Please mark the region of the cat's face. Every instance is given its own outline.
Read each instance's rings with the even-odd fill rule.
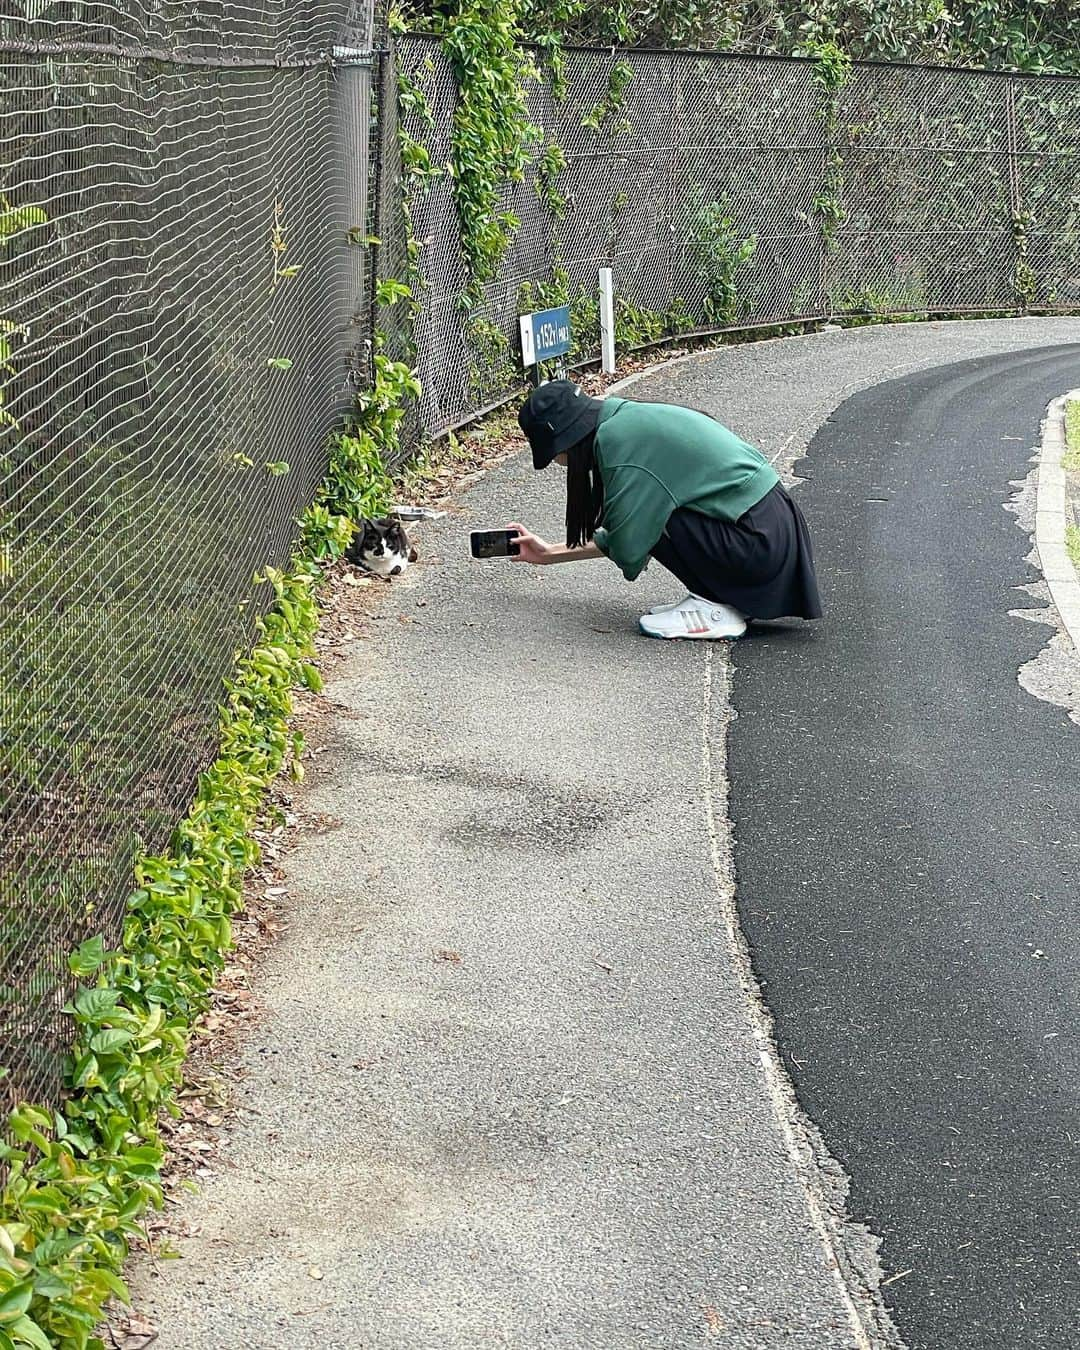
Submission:
[[[347,555],[354,562],[381,576],[395,576],[401,574],[409,564],[410,548],[408,538],[400,521],[392,518],[374,520],[365,519]]]

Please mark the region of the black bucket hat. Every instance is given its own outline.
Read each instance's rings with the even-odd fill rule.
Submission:
[[[558,455],[568,450],[592,433],[599,423],[603,400],[588,395],[571,380],[555,380],[540,386],[531,392],[519,414],[519,425],[529,440],[535,469],[542,470]]]

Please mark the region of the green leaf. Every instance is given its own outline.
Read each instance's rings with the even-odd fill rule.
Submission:
[[[69,969],[78,978],[85,978],[95,973],[105,960],[106,956],[103,936],[99,935],[82,943],[69,957]]]
[[[132,1033],[123,1029],[113,1028],[108,1028],[100,1031],[94,1035],[90,1042],[91,1050],[99,1055],[110,1054],[129,1044],[133,1039]]]
[[[301,676],[303,684],[310,690],[317,693],[322,691],[323,683],[320,673],[315,667],[308,663],[301,664]]]
[[[159,1167],[163,1160],[163,1150],[158,1147],[149,1145],[135,1147],[124,1154],[125,1161],[131,1164],[138,1164]]]
[[[23,1196],[21,1200],[22,1209],[39,1212],[62,1213],[67,1205],[63,1193],[54,1187],[42,1187]]]
[[[269,368],[287,371],[293,367],[293,360],[286,358],[268,358],[267,363]]]
[[[69,1297],[72,1292],[70,1284],[51,1272],[43,1272],[33,1283],[33,1291],[36,1296],[50,1300],[61,1297]]]
[[[379,282],[376,289],[376,303],[383,307],[389,307],[410,296],[412,292],[409,286],[394,279],[386,279]]]
[[[95,1271],[95,1277],[99,1283],[108,1288],[112,1294],[127,1306],[131,1306],[131,1298],[129,1290],[124,1281],[111,1271],[103,1267]]]
[[[96,1057],[88,1051],[76,1063],[72,1071],[72,1083],[77,1088],[84,1087],[92,1078],[97,1076],[99,1072],[99,1066]]]
[[[119,996],[116,990],[104,988],[83,989],[76,998],[74,1006],[76,1011],[85,1022],[92,1024],[98,1023],[115,1010],[117,1005]]]
[[[59,1299],[52,1303],[52,1308],[88,1330],[92,1331],[100,1319],[96,1309],[92,1309],[71,1301]]]
[[[11,1323],[22,1316],[28,1309],[32,1300],[34,1289],[33,1280],[27,1280],[13,1286],[0,1296],[0,1323],[5,1324]]]
[[[13,1124],[22,1122],[42,1131],[47,1131],[53,1129],[54,1121],[52,1115],[47,1112],[24,1104],[18,1110],[15,1117],[13,1117]]]

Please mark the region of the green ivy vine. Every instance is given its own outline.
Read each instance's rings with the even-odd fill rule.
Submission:
[[[822,184],[813,201],[813,208],[827,252],[834,253],[838,245],[837,233],[846,216],[843,195],[844,183],[843,172],[844,162],[838,141],[839,119],[839,95],[851,77],[851,58],[833,40],[810,43],[805,54],[814,58],[812,77],[822,97],[818,112],[825,134],[825,172]]]
[[[548,209],[553,225],[565,217],[569,203],[559,186],[559,178],[567,166],[565,151],[557,141],[551,140],[546,144],[538,162],[535,183],[537,195]]]
[[[711,324],[725,326],[734,324],[747,316],[749,306],[739,291],[738,272],[752,260],[757,248],[757,236],[742,236],[736,225],[732,204],[728,198],[717,201],[705,202],[699,189],[694,198],[690,224],[690,253],[704,294],[703,307],[706,320]]]
[[[414,359],[416,352],[414,338],[415,322],[420,311],[419,292],[424,284],[419,262],[420,247],[414,226],[413,209],[415,201],[429,191],[433,182],[444,170],[433,164],[428,150],[406,128],[405,117],[411,116],[428,132],[434,127],[434,120],[427,97],[422,88],[402,70],[398,72],[398,88],[399,116],[397,134],[402,176],[400,201],[405,237],[405,255],[401,262],[403,273],[400,283],[408,288],[407,304],[408,322],[404,325],[405,339],[405,354]],[[377,303],[384,304],[386,299],[377,295]],[[426,65],[430,73],[430,59]]]
[[[470,278],[460,301],[470,311],[483,301],[483,285],[495,278],[520,222],[513,212],[503,209],[500,196],[504,185],[522,180],[530,160],[530,150],[540,136],[528,117],[524,81],[530,70],[517,44],[518,0],[454,0],[450,12],[442,14],[436,25],[459,89],[452,130],[450,163],[462,248]]]
[[[1011,226],[1015,250],[1015,261],[1012,282],[1018,305],[1024,311],[1030,310],[1037,302],[1038,290],[1038,277],[1030,263],[1029,252],[1029,234],[1034,221],[1031,211],[1018,210],[1014,207],[1011,216]]]
[[[606,94],[582,119],[582,126],[598,133],[605,130],[612,134],[626,133],[632,128],[625,117],[616,116],[624,110],[627,93],[635,77],[634,67],[626,60],[619,60],[614,64],[610,73]]]

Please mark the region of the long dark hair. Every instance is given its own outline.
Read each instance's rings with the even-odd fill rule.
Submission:
[[[567,546],[577,547],[591,541],[602,519],[604,500],[603,482],[596,461],[594,448],[595,434],[591,433],[567,451],[567,499],[566,514]]]

